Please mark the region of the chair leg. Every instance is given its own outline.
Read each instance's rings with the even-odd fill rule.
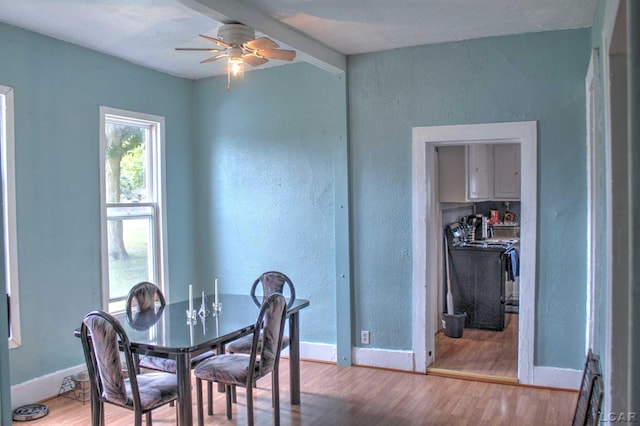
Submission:
[[[276,426],[280,426],[280,412],[279,389],[279,380],[278,369],[272,371],[272,400],[274,424]]]
[[[134,425],[137,426],[142,426],[142,413],[138,411],[135,411],[134,418],[135,418]]]
[[[203,417],[204,417],[203,413],[202,386],[202,381],[200,378],[196,378],[196,392],[197,408],[197,412],[198,426],[203,426],[204,422]]]
[[[254,424],[253,401],[253,387],[250,383],[246,387],[246,396],[247,416],[248,426],[253,426]]]
[[[105,423],[104,418],[104,404],[99,401],[95,403],[95,409],[92,413],[92,425],[95,426],[104,426]],[[94,408],[93,405],[92,408]]]
[[[213,382],[207,381],[207,393],[208,411],[208,415],[211,416],[213,415]]]
[[[148,426],[152,426],[152,412],[150,411],[146,413],[146,420],[145,418],[146,424]]]
[[[225,392],[226,400],[226,405],[227,417],[230,421],[232,419],[232,415],[231,396],[231,385],[226,385],[225,388],[226,388]]]

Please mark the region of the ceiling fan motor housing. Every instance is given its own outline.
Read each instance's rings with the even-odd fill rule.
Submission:
[[[218,33],[218,38],[227,43],[234,45],[241,45],[246,42],[255,39],[255,31],[252,29],[242,24],[225,24],[219,28]]]

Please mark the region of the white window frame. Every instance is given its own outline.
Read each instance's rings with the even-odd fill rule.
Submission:
[[[157,219],[155,232],[154,257],[160,262],[157,266],[158,281],[154,283],[161,288],[166,299],[169,300],[169,290],[167,285],[168,269],[166,218],[165,165],[165,118],[161,116],[108,107],[100,105],[100,157],[99,161],[100,179],[100,206],[101,228],[101,267],[102,307],[105,311],[109,311],[109,270],[107,224],[107,212],[105,174],[105,166],[107,142],[105,128],[107,117],[126,120],[135,123],[136,121],[145,126],[151,126],[154,133],[152,139],[156,142],[154,163],[152,167],[157,169],[152,173],[151,184],[158,198],[155,203],[158,209],[154,213]]]
[[[11,326],[11,335],[8,340],[10,349],[21,346],[20,306],[19,299],[18,247],[17,242],[15,174],[15,143],[14,120],[14,89],[7,86],[0,86],[0,96],[4,101],[0,103],[1,108],[0,129],[0,140],[4,138],[1,144],[2,154],[2,188],[4,239],[5,273],[5,279],[9,286],[11,298],[10,304]]]

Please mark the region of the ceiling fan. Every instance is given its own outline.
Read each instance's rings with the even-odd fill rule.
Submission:
[[[255,30],[240,23],[234,22],[222,25],[219,29],[217,38],[204,35],[199,36],[216,44],[219,48],[176,48],[176,50],[203,51],[215,53],[219,52],[214,56],[200,62],[206,63],[215,61],[224,58],[228,58],[228,83],[231,75],[235,76],[242,75],[244,71],[244,63],[254,66],[258,66],[266,63],[270,59],[293,61],[297,53],[293,50],[280,49],[278,44],[274,41],[266,37],[255,38]]]

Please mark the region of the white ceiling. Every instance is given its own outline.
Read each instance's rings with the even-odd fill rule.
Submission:
[[[216,36],[220,22],[239,21],[274,39],[284,48],[293,48],[298,51],[298,60],[305,60],[331,71],[344,70],[346,55],[418,45],[470,39],[490,36],[586,27],[592,24],[596,0],[0,0],[0,21],[115,56],[134,63],[174,75],[195,79],[224,74],[227,68],[223,62],[200,64],[208,53],[175,51],[174,47],[214,47],[197,35]],[[273,60],[261,67],[281,65],[285,62]]]

